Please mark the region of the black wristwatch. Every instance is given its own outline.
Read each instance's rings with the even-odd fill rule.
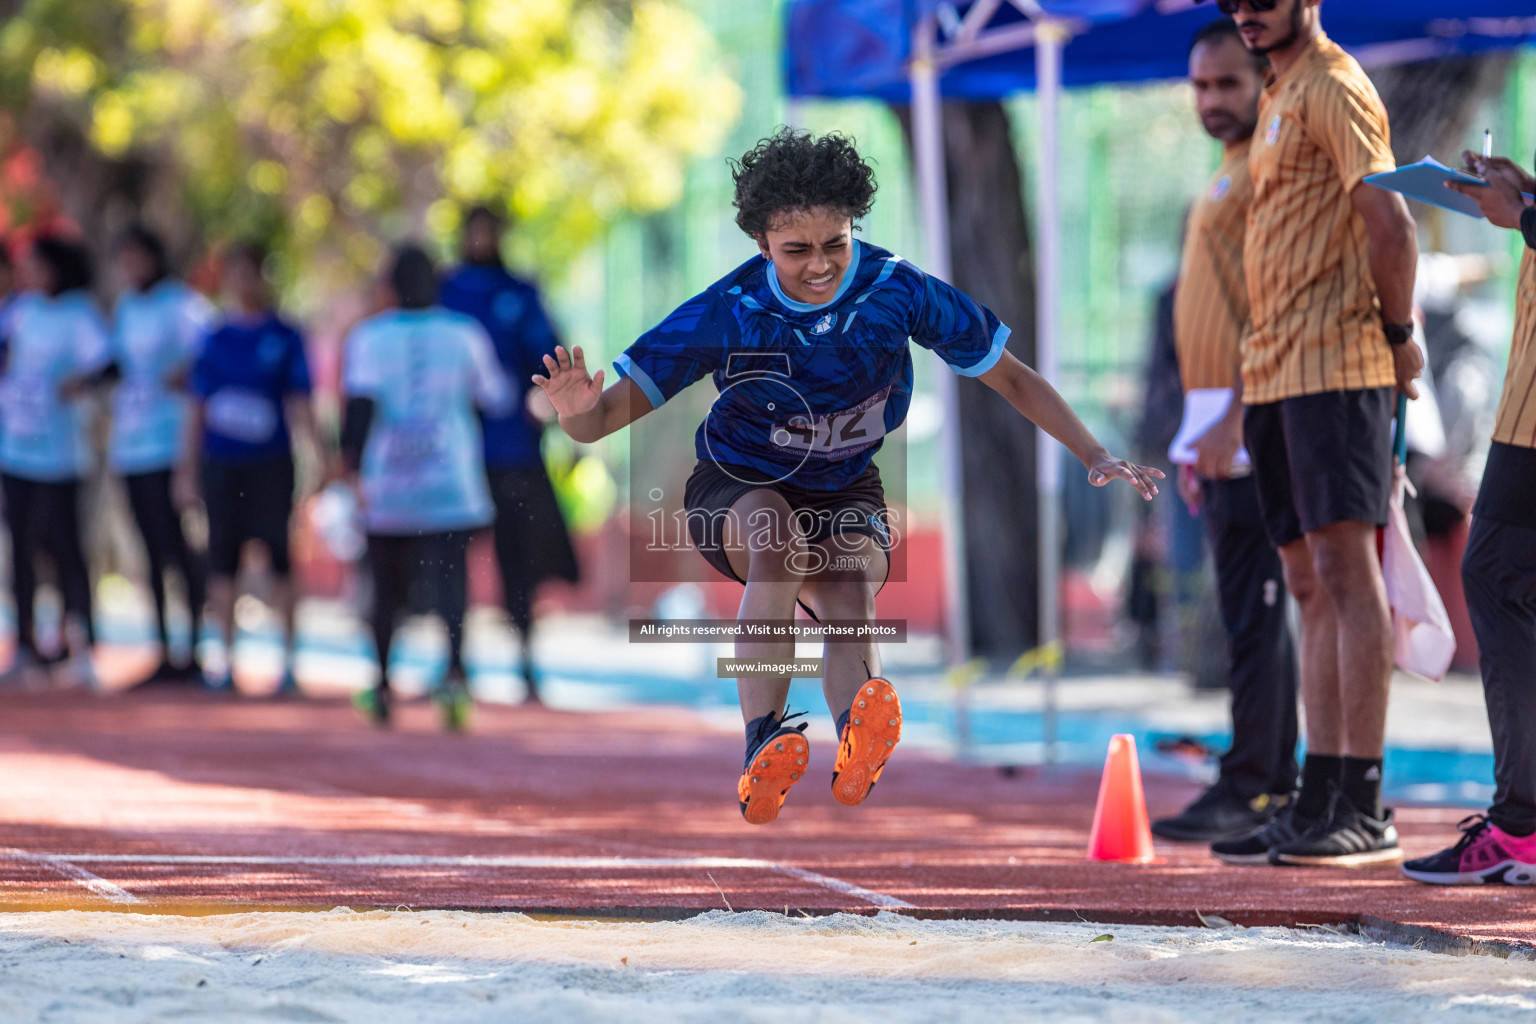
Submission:
[[[1394,347],[1403,345],[1412,340],[1414,331],[1413,324],[1403,325],[1393,324],[1383,321],[1383,327],[1387,342]]]

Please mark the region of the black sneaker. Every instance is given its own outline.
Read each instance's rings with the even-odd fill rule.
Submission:
[[[1266,864],[1270,862],[1270,851],[1281,844],[1291,842],[1313,824],[1311,820],[1301,818],[1296,809],[1295,799],[1290,799],[1266,825],[1243,838],[1220,841],[1211,843],[1212,856],[1226,863],[1236,865],[1249,865]]]
[[[1288,798],[1264,793],[1249,800],[1228,788],[1223,781],[1219,780],[1177,816],[1156,820],[1150,825],[1153,835],[1169,840],[1208,843],[1247,837],[1268,824]]]
[[[1392,823],[1394,811],[1387,809],[1382,819],[1376,819],[1361,811],[1336,787],[1332,793],[1328,813],[1293,840],[1277,845],[1270,855],[1270,863],[1278,865],[1353,867],[1400,861],[1403,855],[1398,843],[1397,831]]]

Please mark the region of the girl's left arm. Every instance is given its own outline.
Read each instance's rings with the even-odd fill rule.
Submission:
[[[1159,492],[1154,481],[1165,477],[1160,470],[1117,458],[1101,445],[1052,385],[1005,350],[996,364],[977,378],[1005,398],[1018,411],[1070,450],[1087,467],[1090,484],[1102,487],[1114,478],[1126,479],[1148,501]]]

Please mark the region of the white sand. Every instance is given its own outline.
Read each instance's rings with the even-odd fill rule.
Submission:
[[[513,914],[336,911],[325,913],[256,913],[194,917],[74,912],[0,914],[0,1021],[134,1022],[170,1020],[331,1022],[625,1021],[996,1021],[1011,1020],[1166,1022],[1536,1021],[1536,962],[1440,955],[1307,929],[1166,929],[1096,925],[915,921],[892,915],[814,919],[716,912],[682,923],[544,922]]]

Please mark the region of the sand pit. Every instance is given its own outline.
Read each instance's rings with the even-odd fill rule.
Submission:
[[[636,923],[535,919],[509,913],[337,911],[226,914],[198,917],[76,911],[0,914],[0,1020],[128,1022],[180,1019],[243,1021],[463,1022],[518,1020],[600,1021],[826,1020],[951,1021],[1022,1019],[1081,1022],[1435,1021],[1536,1020],[1536,963],[1479,956],[1453,957],[1312,929],[1189,929],[1073,924],[914,921],[891,914],[818,918],[712,912],[684,922]]]

